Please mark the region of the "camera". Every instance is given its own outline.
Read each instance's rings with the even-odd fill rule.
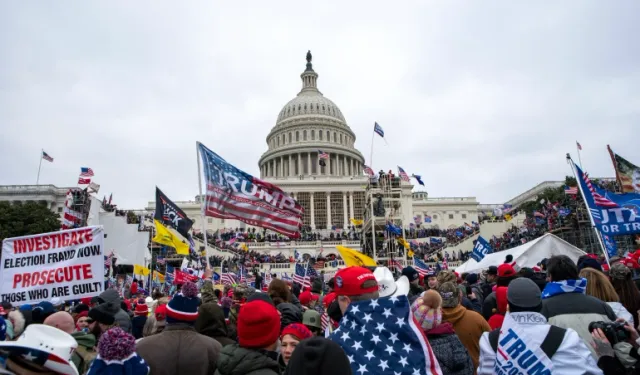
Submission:
[[[624,328],[625,323],[621,322],[612,322],[597,321],[589,323],[588,329],[590,333],[594,330],[599,328],[604,332],[611,345],[613,345],[619,342],[628,340],[630,336],[629,332]]]

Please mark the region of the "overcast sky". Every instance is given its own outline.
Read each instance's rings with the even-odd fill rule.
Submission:
[[[153,198],[155,184],[174,200],[191,200],[198,193],[195,142],[200,141],[243,170],[258,175],[258,157],[267,149],[265,139],[283,105],[298,93],[307,49],[312,50],[319,89],[339,106],[357,137],[356,145],[368,160],[373,122],[378,121],[385,129],[388,145],[376,138],[373,167],[377,170],[401,166],[409,173],[422,174],[429,196],[476,196],[481,203],[501,203],[546,180],[562,180],[570,171],[565,161],[566,152],[576,153],[575,140],[583,145],[582,160],[592,176],[613,176],[613,169],[605,146],[609,143],[621,155],[640,165],[640,42],[640,1],[553,1],[519,2],[403,1],[392,4],[385,1],[253,1],[227,2],[209,1],[54,1],[48,2],[4,1],[0,3],[0,184],[35,184],[41,147],[55,159],[54,163],[43,162],[40,183],[74,187],[80,166],[92,167],[104,193],[122,208],[142,208]]]

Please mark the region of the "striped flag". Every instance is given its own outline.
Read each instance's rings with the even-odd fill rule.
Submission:
[[[54,160],[53,158],[44,151],[42,151],[42,159],[47,160],[45,161],[53,162]]]
[[[319,158],[322,159],[329,159],[329,154],[321,150],[318,150]]]
[[[79,185],[87,185],[91,183],[91,179],[89,178],[85,178],[79,177],[78,182]]]
[[[565,186],[564,189],[564,193],[568,195],[577,195],[578,193],[578,188],[576,187],[571,187]]]
[[[389,267],[390,269],[394,269],[398,272],[401,273],[404,267],[402,265],[398,260],[395,260],[389,259]]]
[[[77,211],[71,209],[67,207],[64,207],[63,210],[64,215],[61,226],[61,229],[71,229],[75,227],[82,222],[82,214]]]
[[[576,140],[576,145],[579,151],[580,150],[581,152],[582,148],[581,144],[577,141]]]
[[[424,275],[428,274],[431,270],[431,268],[424,262],[417,257],[414,256],[413,261],[414,259],[414,267],[416,271],[418,271],[419,274],[424,276]]]
[[[301,205],[277,186],[261,180],[237,168],[203,145],[198,143],[199,153],[202,159],[206,186],[206,204],[205,215],[225,219],[233,219],[241,221],[247,224],[272,230],[292,238],[300,237],[303,209]]]
[[[398,165],[398,169],[399,175],[402,181],[409,182],[410,182],[410,179],[408,175],[404,170],[404,169],[399,166]]]
[[[317,270],[321,270],[324,269],[325,265],[325,260],[318,260],[314,263],[313,268],[313,269]]]
[[[297,263],[295,267],[295,272],[293,278],[293,282],[295,282],[301,284],[303,288],[310,287],[311,287],[310,275],[307,274],[307,272],[306,267],[299,263]]]
[[[584,172],[583,175],[584,181],[586,184],[594,199],[596,205],[600,207],[605,207],[614,208],[619,205],[598,193],[594,187],[589,177],[587,172]]]
[[[81,167],[81,171],[80,176],[83,177],[90,177],[94,176],[94,173],[92,169],[87,167]]]
[[[321,326],[323,331],[326,331],[329,326],[330,322],[330,319],[327,313],[325,311],[321,316]]]
[[[156,259],[156,263],[160,265],[165,265],[166,261],[164,257],[157,257]]]
[[[374,176],[375,174],[372,168],[368,166],[364,165],[364,173],[368,175],[369,176]]]
[[[222,284],[225,285],[232,285],[237,283],[236,279],[236,275],[232,272],[224,272],[226,273],[222,273],[221,278]]]

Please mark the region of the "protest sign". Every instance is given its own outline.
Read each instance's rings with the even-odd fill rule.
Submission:
[[[6,239],[2,242],[2,256],[0,264],[0,294],[2,301],[8,301],[15,305],[32,304],[58,297],[63,301],[99,295],[104,290],[104,234],[102,225]]]

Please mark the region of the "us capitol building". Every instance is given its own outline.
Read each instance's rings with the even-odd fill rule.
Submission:
[[[365,190],[369,180],[363,171],[365,159],[360,151],[355,148],[356,134],[352,131],[339,107],[319,90],[318,82],[319,74],[313,69],[311,52],[307,52],[306,67],[300,76],[302,83],[301,91],[279,111],[275,125],[266,136],[267,149],[258,161],[261,178],[277,185],[290,194],[304,207],[304,225],[316,232],[326,233],[333,229],[345,229],[351,226],[350,219],[362,219],[365,206]],[[442,229],[457,227],[477,220],[480,213],[488,213],[503,204],[480,205],[474,197],[429,197],[426,191],[412,191],[413,185],[404,181],[401,186],[402,223],[405,228],[415,222],[420,222],[422,227],[437,226]],[[37,200],[45,202],[51,210],[62,215],[62,209],[68,189],[49,185],[0,185],[0,201],[22,201]],[[562,181],[546,181],[504,203],[516,207],[521,203],[534,199],[544,188],[563,185]],[[194,222],[193,228],[202,229],[199,196],[193,201],[174,201]],[[205,217],[207,232],[224,228],[247,228],[246,224],[237,221]],[[156,202],[149,202],[147,207],[133,210],[138,214],[154,212]],[[321,152],[328,155],[324,166],[319,165]],[[423,221],[427,214],[433,219],[429,224]],[[503,227],[495,229],[498,234],[504,231]]]

